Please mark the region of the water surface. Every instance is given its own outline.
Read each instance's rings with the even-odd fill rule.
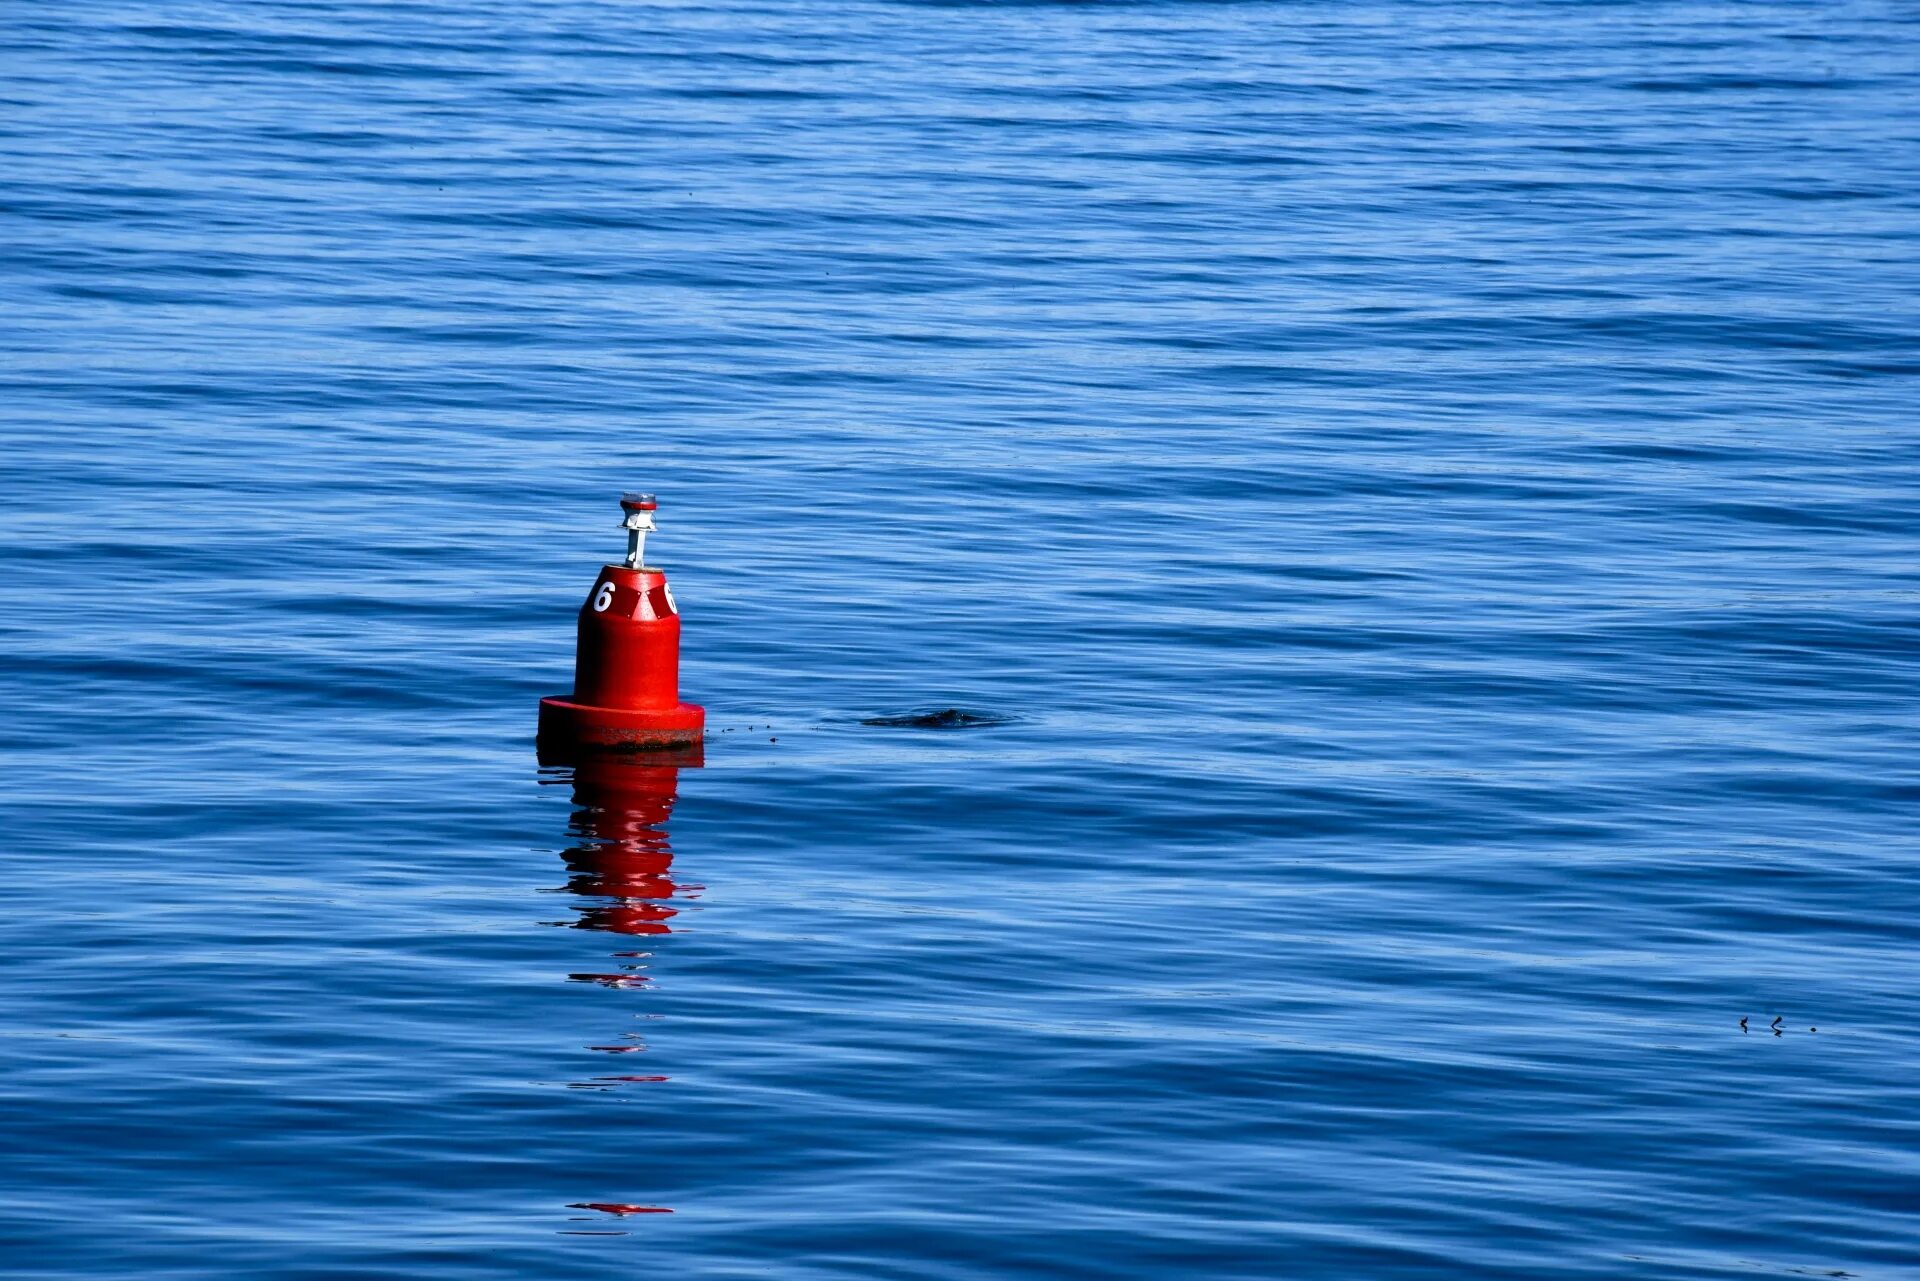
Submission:
[[[70,2],[13,12],[5,61],[4,654],[4,1273],[17,1281],[601,1278],[1246,1279],[1913,1277],[1920,1268],[1914,749],[1919,32],[1910,6],[1873,2],[899,4]],[[620,540],[613,498],[630,486],[662,493],[657,539],[686,616],[685,689],[713,719],[704,766],[540,772],[531,755],[536,698],[568,687],[572,611]],[[1008,722],[943,729],[861,723],[951,706]]]

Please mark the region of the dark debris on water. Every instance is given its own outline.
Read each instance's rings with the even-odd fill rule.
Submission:
[[[966,728],[1009,724],[1016,718],[999,713],[975,711],[957,708],[931,709],[863,718],[860,723],[867,726],[940,729]]]

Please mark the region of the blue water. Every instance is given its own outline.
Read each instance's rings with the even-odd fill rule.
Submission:
[[[1920,664],[1920,14],[1891,0],[939,4],[61,0],[11,10],[0,86],[6,244],[0,691],[7,910],[0,920],[0,1273],[11,1280],[935,1279],[939,1280],[1920,1277],[1920,881],[1915,834]],[[659,490],[662,563],[685,612],[684,688],[712,717],[705,767],[574,778],[533,760],[535,701],[569,687],[574,610],[620,542],[618,491]],[[947,731],[863,725],[861,719],[954,706],[1010,720]]]

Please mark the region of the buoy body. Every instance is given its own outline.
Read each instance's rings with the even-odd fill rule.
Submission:
[[[568,763],[581,752],[683,749],[701,743],[704,726],[704,708],[680,700],[678,672],[681,623],[676,603],[663,570],[639,564],[640,544],[636,542],[628,564],[604,566],[579,611],[574,690],[568,695],[541,699],[538,741],[542,761]],[[652,498],[631,495],[622,501],[631,519],[644,519],[651,530]]]

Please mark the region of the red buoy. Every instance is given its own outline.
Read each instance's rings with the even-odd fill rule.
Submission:
[[[658,506],[652,494],[629,494],[620,499],[629,540],[625,564],[604,566],[579,613],[575,684],[572,694],[541,699],[538,738],[541,760],[567,764],[582,751],[686,748],[702,741],[704,708],[680,701],[678,679],[680,617],[664,571],[644,564],[645,535],[655,529],[653,515]]]

